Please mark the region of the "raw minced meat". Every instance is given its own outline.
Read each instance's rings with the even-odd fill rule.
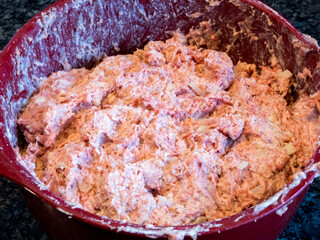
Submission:
[[[319,126],[320,96],[318,92],[310,96],[300,91],[300,98],[295,102],[289,104],[287,100],[293,80],[290,71],[241,63],[234,66],[229,56],[223,52],[187,45],[185,36],[177,34],[165,42],[149,42],[145,47],[130,55],[109,56],[93,69],[75,69],[68,72],[61,71],[54,73],[42,82],[38,93],[33,96],[16,122],[22,131],[28,144],[25,153],[19,156],[49,189],[62,198],[92,213],[139,224],[174,225],[197,223],[227,217],[259,203],[273,195],[291,181],[293,175],[307,164],[315,148],[315,143],[320,131]]]

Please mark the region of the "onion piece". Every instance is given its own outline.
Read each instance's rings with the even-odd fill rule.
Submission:
[[[92,188],[92,186],[85,182],[81,182],[78,184],[78,188],[81,192],[86,193]]]
[[[248,162],[246,161],[241,161],[241,163],[236,167],[240,170],[244,170],[243,169],[247,168],[248,164]]]
[[[112,104],[116,99],[116,92],[111,92],[113,93],[109,93],[107,96],[107,100],[109,104]]]
[[[220,91],[221,89],[215,85],[212,85],[210,86],[206,89],[207,94],[208,93],[212,93]]]
[[[199,96],[204,96],[206,95],[206,91],[202,90],[197,83],[190,83],[189,86],[192,90],[196,92]]]
[[[196,131],[199,132],[207,132],[208,128],[208,126],[204,125],[200,125],[197,129]]]
[[[295,153],[296,151],[296,149],[294,145],[290,142],[291,143],[286,144],[283,149],[285,150],[288,155],[291,155]]]
[[[288,70],[284,70],[286,71],[281,72],[278,76],[283,79],[288,79],[292,77],[292,73]]]
[[[262,186],[260,185],[258,185],[256,186],[250,190],[253,194],[257,194],[262,190]]]

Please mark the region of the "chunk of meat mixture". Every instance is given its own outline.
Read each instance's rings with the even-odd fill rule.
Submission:
[[[293,80],[290,71],[261,67],[258,72],[254,64],[238,63],[235,67],[227,53],[187,45],[185,36],[177,34],[165,42],[151,42],[131,55],[108,56],[96,67],[90,70],[76,69],[69,72],[62,71],[54,73],[42,82],[38,93],[33,96],[17,121],[28,143],[26,151],[19,157],[31,171],[35,171],[40,180],[53,192],[62,198],[92,213],[139,224],[170,225],[193,224],[230,216],[259,203],[273,195],[291,181],[294,174],[306,165],[312,155],[319,132],[320,93],[309,96],[302,92],[296,102],[288,104],[285,98],[290,92],[290,86]]]

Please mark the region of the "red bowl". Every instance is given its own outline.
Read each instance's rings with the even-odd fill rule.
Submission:
[[[17,162],[14,148],[17,144],[17,132],[16,119],[18,113],[39,84],[39,78],[46,76],[55,71],[83,66],[90,67],[106,55],[129,53],[151,40],[163,40],[169,37],[168,32],[178,29],[185,33],[192,27],[205,20],[211,20],[214,30],[219,30],[222,34],[222,50],[227,51],[235,63],[239,60],[260,65],[271,65],[275,58],[284,69],[289,69],[294,75],[299,88],[303,88],[311,93],[320,89],[320,50],[317,44],[299,32],[279,14],[258,0],[230,0],[214,1],[200,0],[154,1],[142,0],[138,1],[102,0],[93,1],[87,0],[60,0],[32,18],[24,27],[20,29],[0,55],[0,175],[12,180],[24,187],[23,195],[31,211],[49,236],[55,239],[96,239],[100,238],[123,239],[138,239],[152,237],[163,238],[174,237],[178,239],[188,238],[209,239],[275,239],[283,230],[297,210],[307,191],[308,187],[318,173],[314,164],[320,162],[319,147],[311,160],[308,168],[287,188],[267,201],[268,205],[260,205],[233,216],[219,220],[201,224],[171,227],[155,227],[126,223],[95,215],[74,207],[44,188],[39,181]],[[305,67],[309,69],[312,75],[309,79],[301,79],[298,75]]]

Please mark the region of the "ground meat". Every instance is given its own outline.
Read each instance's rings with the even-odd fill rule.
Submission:
[[[16,122],[23,133],[28,144],[26,150],[19,159],[25,162],[30,171],[35,171],[40,180],[53,192],[66,200],[95,214],[139,224],[176,225],[203,222],[232,215],[257,204],[276,193],[292,180],[292,175],[303,168],[311,158],[320,129],[319,119],[320,93],[309,96],[302,92],[295,103],[288,104],[286,98],[293,80],[291,72],[239,62],[235,67],[226,53],[200,47],[204,44],[187,45],[187,38],[178,34],[165,42],[151,42],[131,55],[108,56],[96,67],[90,70],[76,69],[69,72],[60,71],[51,75],[42,82],[38,93],[33,96]],[[212,44],[219,41],[214,36]]]

